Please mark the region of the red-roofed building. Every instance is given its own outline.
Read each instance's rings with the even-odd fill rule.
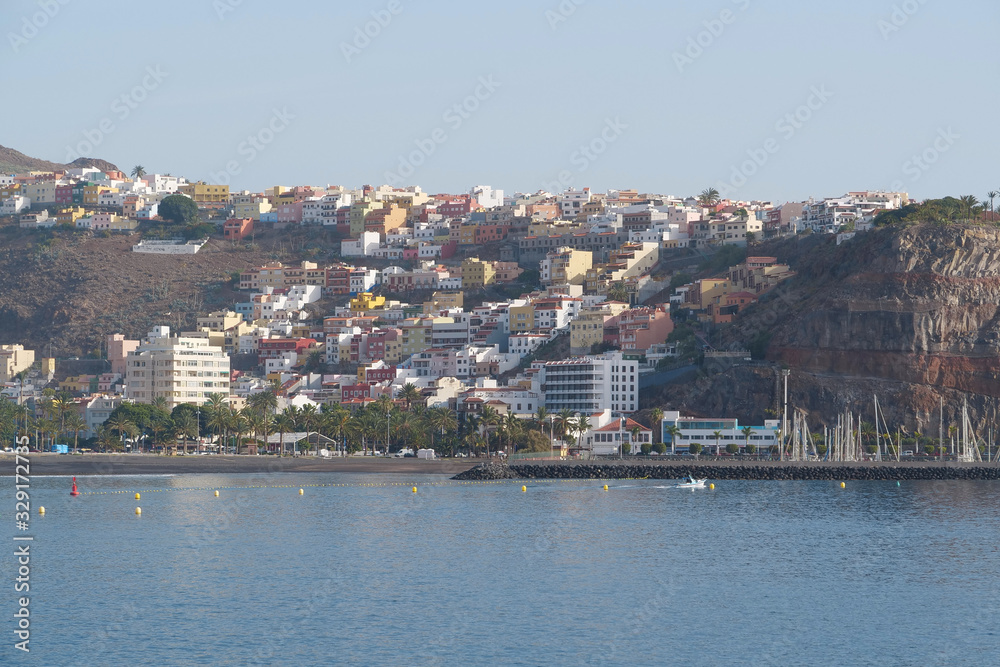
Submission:
[[[652,430],[630,418],[619,418],[604,426],[585,433],[581,440],[581,446],[585,449],[589,449],[593,455],[612,455],[620,453],[624,444],[624,454],[636,454],[640,452],[642,444],[652,444]]]

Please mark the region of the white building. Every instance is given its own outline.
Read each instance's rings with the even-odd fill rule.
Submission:
[[[4,200],[0,206],[0,215],[7,216],[15,215],[19,214],[23,211],[30,209],[31,204],[31,200],[25,196],[15,195]]]
[[[126,358],[126,398],[141,403],[151,403],[157,396],[166,399],[168,411],[181,403],[204,404],[209,394],[218,393],[228,397],[230,388],[230,357],[221,348],[210,346],[208,339],[176,337],[169,336],[169,327],[158,327]]]
[[[369,291],[380,282],[381,272],[376,269],[370,269],[362,267],[351,271],[350,276],[350,291],[353,293],[360,293]]]
[[[622,352],[608,352],[603,355],[579,357],[541,364],[540,378],[546,407],[551,413],[564,409],[588,415],[607,408],[618,414],[638,411],[638,360],[624,360]]]
[[[665,412],[661,425],[662,442],[666,443],[670,449],[671,453],[686,452],[691,444],[700,444],[704,450],[713,450],[718,453],[732,443],[744,450],[747,444],[754,445],[759,452],[778,444],[778,437],[780,429],[780,420],[765,420],[763,426],[740,427],[738,419],[731,418],[712,418],[682,417],[678,411]],[[674,437],[672,427],[679,429],[679,433]]]
[[[486,185],[477,185],[470,190],[470,194],[475,198],[480,207],[487,209],[493,209],[504,205],[504,194],[503,190],[498,190]]]
[[[179,186],[185,181],[176,177],[159,174],[147,174],[142,178],[153,192],[157,193],[166,194],[176,193]]]
[[[585,188],[580,191],[574,189],[570,189],[562,193],[558,198],[562,218],[571,220],[581,213],[583,205],[590,202],[592,198],[590,188]]]

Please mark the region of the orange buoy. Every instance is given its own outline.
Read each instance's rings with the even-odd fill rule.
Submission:
[[[75,479],[75,475],[73,478],[72,489],[70,495],[72,496],[76,496],[80,495],[77,489],[77,485]]]

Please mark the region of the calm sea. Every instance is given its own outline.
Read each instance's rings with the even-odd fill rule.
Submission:
[[[670,489],[662,482],[596,482],[537,482],[463,485],[436,476],[274,475],[79,478],[82,497],[69,498],[69,478],[32,479],[31,656],[15,651],[10,619],[1,662],[47,665],[240,665],[253,664],[520,665],[637,664],[756,665],[1000,665],[999,484],[986,482],[869,483],[721,482],[714,491]],[[13,557],[1,559],[8,620],[15,607]],[[3,487],[13,529],[13,480],[4,477]],[[40,503],[48,510],[43,518],[33,512]],[[290,488],[227,488],[279,485]]]

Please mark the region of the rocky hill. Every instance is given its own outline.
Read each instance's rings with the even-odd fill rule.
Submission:
[[[790,368],[790,401],[828,423],[847,407],[867,417],[873,410],[873,395],[877,393],[889,419],[924,433],[937,433],[940,401],[945,401],[945,422],[955,422],[966,396],[973,416],[981,423],[996,421],[1000,399],[1000,228],[951,224],[883,228],[861,235],[838,247],[831,237],[784,241],[757,249],[757,254],[772,255],[792,265],[799,275],[741,316],[737,323],[717,336],[723,347],[757,346],[775,366],[745,366],[666,391],[665,397],[700,414],[727,414],[762,419],[768,410],[776,410],[780,393],[777,366]]]
[[[165,324],[175,328],[193,326],[198,315],[229,307],[247,296],[234,290],[232,275],[272,259],[292,263],[311,257],[323,262],[332,242],[322,230],[267,232],[259,233],[252,248],[213,238],[194,256],[166,256],[132,253],[131,248],[140,238],[138,234],[97,237],[88,232],[33,231],[8,225],[0,228],[0,343],[20,343],[47,352],[49,343],[56,357],[85,356],[96,352],[105,334],[120,332],[134,338],[142,336],[154,325]]]
[[[103,171],[118,171],[118,167],[111,163],[104,160],[93,158],[79,158],[68,164],[62,164],[30,157],[16,150],[0,145],[0,173],[19,173],[31,171],[47,171],[86,167],[94,167]]]

